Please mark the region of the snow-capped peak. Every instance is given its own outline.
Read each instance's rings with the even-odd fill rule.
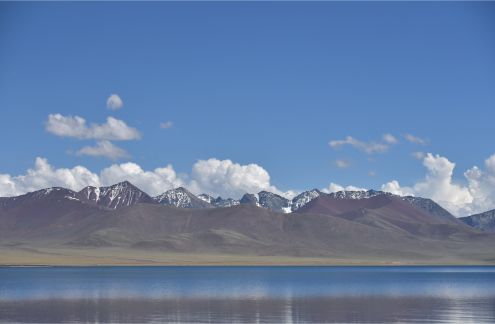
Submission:
[[[313,190],[306,191],[298,195],[292,199],[291,210],[291,211],[295,211],[300,208],[302,207],[314,199],[318,197],[322,194],[318,189],[311,189]]]
[[[197,197],[191,193],[186,189],[182,187],[173,189],[169,190],[160,195],[155,197],[154,200],[160,204],[174,206],[180,208],[206,208],[211,207],[210,203],[204,199],[208,199],[207,195],[203,195],[201,198]]]
[[[100,188],[89,186],[84,188],[77,193],[77,197],[81,200],[114,209],[134,205],[138,203],[153,203],[152,198],[142,191],[127,181],[123,181],[114,185]]]

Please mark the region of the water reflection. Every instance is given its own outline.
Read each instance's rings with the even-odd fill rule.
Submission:
[[[319,267],[154,267],[109,268],[0,268],[0,322],[87,323],[155,323],[171,322],[180,323],[314,323],[330,322],[349,323],[417,322],[438,323],[495,323],[495,268],[491,267]]]

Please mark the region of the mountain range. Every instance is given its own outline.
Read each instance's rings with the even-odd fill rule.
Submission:
[[[315,189],[304,192],[291,199],[266,191],[255,194],[246,194],[239,200],[202,194],[197,196],[182,187],[170,190],[153,198],[130,183],[126,181],[107,187],[87,187],[79,191],[56,187],[40,190],[15,197],[0,198],[0,250],[53,251],[95,251],[113,249],[125,249],[126,255],[135,256],[147,251],[192,255],[209,255],[315,257],[345,260],[364,260],[368,262],[462,262],[495,263],[495,234],[490,233],[494,226],[494,211],[459,219],[430,199],[415,197],[403,197],[380,191],[344,191],[328,194]]]

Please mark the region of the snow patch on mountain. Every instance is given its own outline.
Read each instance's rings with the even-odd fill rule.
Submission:
[[[322,192],[317,189],[311,189],[313,190],[306,191],[298,195],[292,199],[291,207],[291,211],[295,211],[302,207],[314,199],[315,199],[321,195],[322,195]]]
[[[115,209],[123,207],[132,206],[138,203],[153,203],[152,198],[142,191],[127,181],[124,181],[111,186],[98,188],[90,186],[84,188],[77,193],[77,198],[91,203],[109,208]]]

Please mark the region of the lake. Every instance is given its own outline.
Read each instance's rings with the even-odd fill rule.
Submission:
[[[0,323],[189,323],[323,323],[327,322],[350,323],[495,323],[495,267],[459,266],[421,266],[371,267],[0,267]]]

